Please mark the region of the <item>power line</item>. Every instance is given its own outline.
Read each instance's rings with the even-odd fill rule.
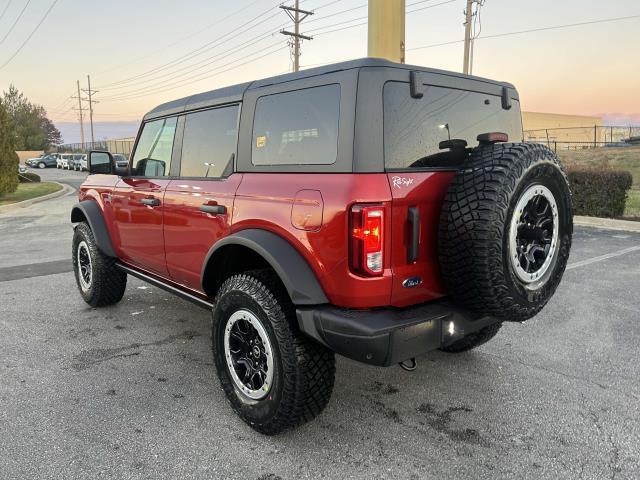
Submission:
[[[230,53],[236,53],[240,51],[253,46],[257,43],[263,40],[274,36],[275,32],[270,31],[270,32],[253,37],[245,42],[206,58],[188,66],[189,67],[196,67],[189,70],[183,70],[181,69],[175,72],[170,72],[175,75],[167,77],[163,76],[160,78],[161,83],[184,76],[216,63],[220,60],[214,60],[223,58]],[[118,86],[106,87],[102,90],[117,90],[125,88],[129,88],[134,86],[147,84],[156,80],[156,78],[152,78],[148,79],[142,79]],[[121,92],[116,95],[119,95],[127,92]],[[150,87],[154,86],[156,84],[151,84]]]
[[[263,13],[244,23],[238,28],[242,28],[249,25],[258,19],[262,21],[234,34],[230,37],[227,35],[223,35],[182,56],[164,64],[132,77],[99,86],[102,90],[112,90],[124,88],[134,85],[141,85],[149,81],[142,78],[159,76],[161,71],[176,67],[180,64],[192,59],[225,43],[256,27],[263,25],[267,21],[277,16],[277,12],[266,18],[261,18],[276,7],[272,7]],[[203,68],[211,64],[210,60],[220,57],[227,53],[236,51],[240,47],[249,44],[254,40],[257,42],[273,35],[273,31],[267,31],[256,36],[251,39],[224,51],[205,58],[198,61],[187,66],[189,68],[201,65],[201,67],[193,68],[187,72],[180,70],[170,73],[174,74],[180,72],[178,75],[173,77],[183,76],[198,69]],[[318,6],[313,10],[319,10],[343,0],[335,0]],[[287,25],[283,23],[274,28],[274,31]],[[307,0],[299,0],[302,3]]]
[[[315,34],[316,36],[323,35],[335,32],[366,25],[368,24],[368,16],[363,16],[351,20],[330,25],[326,25],[310,31],[311,32],[325,28],[329,28],[335,26],[360,20],[365,20],[363,22],[334,29],[319,32]],[[405,12],[409,14],[419,11],[437,7],[443,5],[452,3],[458,0],[448,0],[446,1]],[[424,0],[406,6],[409,7],[421,3],[425,3],[425,0]],[[426,0],[427,1],[434,1],[432,0]]]
[[[223,70],[215,70],[215,73],[201,78],[196,78],[181,84],[158,90],[146,92],[138,95],[121,97],[107,98],[102,100],[116,101],[129,100],[163,92],[168,91],[212,78],[221,74],[235,69],[257,60],[260,60],[268,56],[286,49],[286,46],[279,46],[278,48],[263,54],[256,58],[251,58],[233,67]],[[229,63],[229,65],[243,59],[248,57],[244,57]],[[260,53],[260,51],[254,53]]]
[[[59,0],[54,0],[40,21],[20,46],[10,58],[4,63],[0,66],[0,70],[10,63],[20,52],[38,30],[39,28],[46,19],[55,6]]]
[[[0,44],[2,44],[11,33],[21,18],[29,4],[31,0],[27,0],[27,1],[23,8],[16,19],[2,39],[1,41],[0,39]]]
[[[261,25],[266,21],[278,15],[280,12],[276,12],[267,18],[261,18],[266,14],[275,9],[275,7],[272,7],[236,28],[242,29],[257,20],[262,21],[243,30],[237,31],[229,37],[229,33],[220,36],[191,51],[184,55],[180,56],[173,60],[139,74],[115,82],[99,85],[102,89],[127,82],[150,75],[156,72],[164,70],[183,63],[202,54],[203,53],[229,41],[248,31]]]
[[[627,16],[607,19],[603,19],[583,22],[561,25],[536,28],[512,32],[508,32],[490,35],[480,36],[476,40],[504,37],[521,34],[552,30],[574,27],[595,24],[613,22],[626,20],[640,18],[640,15]],[[455,44],[463,43],[465,39],[452,41],[435,44],[425,45],[417,47],[409,48],[406,51],[411,51]]]
[[[161,52],[165,52],[166,49],[174,46],[205,31],[210,29],[228,19],[242,12],[260,2],[265,0],[255,0],[248,5],[244,6],[237,10],[207,26],[195,32],[193,32],[183,37],[178,40],[168,44],[163,47],[124,63],[101,71],[97,72],[97,76],[111,71],[123,69],[122,68],[138,61],[149,57]]]
[[[9,0],[7,4],[5,6],[1,14],[0,15],[0,19],[1,21],[10,6],[11,5],[13,0]]]

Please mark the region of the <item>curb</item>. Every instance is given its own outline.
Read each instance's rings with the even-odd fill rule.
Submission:
[[[640,222],[624,220],[620,220],[605,218],[581,216],[574,216],[574,225],[613,230],[636,232],[640,232]]]
[[[53,181],[49,183],[55,183],[61,186],[62,189],[52,193],[19,202],[6,205],[0,207],[0,213],[3,213],[18,209],[27,207],[33,204],[70,194],[75,191],[71,186],[57,182]]]

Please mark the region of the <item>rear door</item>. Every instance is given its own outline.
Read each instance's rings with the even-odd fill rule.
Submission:
[[[167,265],[172,280],[194,290],[201,290],[201,271],[207,254],[214,243],[229,233],[233,212],[235,194],[243,175],[234,172],[234,162],[237,149],[237,136],[240,105],[235,104],[189,113],[184,116],[184,130],[181,143],[181,155],[179,161],[179,178],[172,180],[166,190],[164,205],[164,233]]]
[[[177,117],[170,117],[145,123],[137,142],[132,162],[131,176],[125,177],[119,180],[112,194],[112,198],[116,236],[116,246],[119,250],[119,256],[128,263],[154,273],[166,276],[168,272],[166,265],[163,230],[164,197],[166,188],[170,181],[172,158],[174,154],[174,142],[177,126]]]
[[[514,141],[521,141],[522,133],[519,104],[514,100],[512,109],[503,109],[498,85],[490,85],[486,91],[456,89],[443,86],[423,85],[423,97],[412,98],[409,83],[399,82],[386,82],[383,91],[384,115],[384,149],[385,165],[392,194],[392,256],[391,261],[393,273],[392,305],[401,306],[426,301],[443,295],[438,263],[438,229],[443,201],[450,183],[459,167],[468,155],[467,147],[472,148],[478,146],[477,135],[488,132],[505,132]]]

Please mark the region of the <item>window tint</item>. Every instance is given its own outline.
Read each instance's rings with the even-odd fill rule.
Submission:
[[[209,110],[188,114],[186,117],[182,148],[180,175],[184,177],[220,177],[229,172],[228,168],[232,168],[233,156],[236,151],[238,111],[238,105],[234,106]]]
[[[134,174],[138,176],[159,177],[168,176],[170,173],[170,166],[173,147],[173,143],[176,129],[177,118],[173,117],[149,122],[145,124],[137,144],[133,162],[134,170]]]
[[[336,84],[261,97],[257,100],[254,122],[252,161],[254,165],[315,165],[332,164],[336,162],[340,103],[340,86]]]
[[[502,109],[501,97],[481,93],[430,86],[425,86],[424,97],[417,99],[411,97],[409,83],[389,82],[384,86],[384,144],[386,168],[453,167],[458,166],[466,157],[468,152],[465,146],[472,148],[478,145],[477,136],[482,133],[493,132],[503,132],[508,134],[510,141],[522,141],[522,130],[519,103],[513,100],[511,110]]]

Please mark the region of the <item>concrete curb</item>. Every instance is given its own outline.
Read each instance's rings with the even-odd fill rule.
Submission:
[[[574,225],[582,226],[605,229],[635,232],[640,232],[640,222],[624,220],[620,220],[605,218],[581,216],[574,216]]]
[[[19,202],[6,205],[0,207],[0,213],[8,212],[22,208],[24,208],[36,203],[63,196],[67,195],[75,191],[71,186],[57,182],[53,181],[49,183],[55,183],[61,186],[62,189],[52,193]]]

